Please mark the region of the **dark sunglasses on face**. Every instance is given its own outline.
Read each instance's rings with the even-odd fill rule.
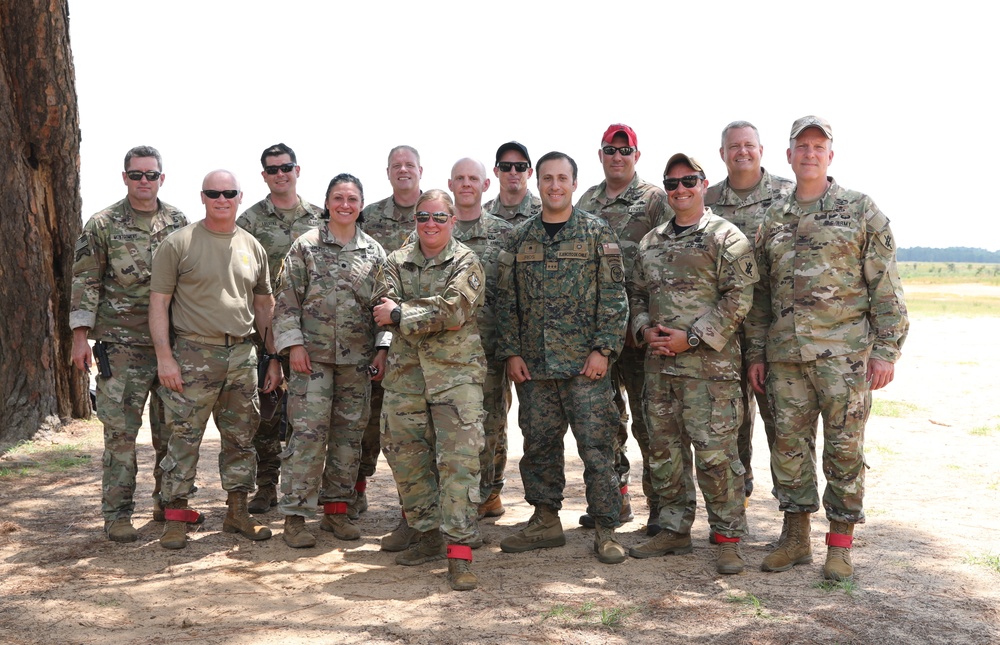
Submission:
[[[238,195],[239,191],[234,189],[226,190],[210,190],[206,189],[201,192],[210,199],[218,199],[221,195],[227,199],[233,199]]]
[[[286,164],[265,166],[264,171],[269,175],[276,175],[280,169],[280,171],[286,174],[290,173],[295,169],[296,165],[295,163],[284,163]]]
[[[425,211],[415,212],[415,218],[418,223],[426,223],[433,217],[434,221],[439,224],[446,224],[451,216],[448,212],[437,212],[431,213]]]
[[[689,175],[679,178],[664,178],[663,183],[665,190],[669,192],[676,190],[680,184],[687,188],[694,188],[703,178],[699,175]]]
[[[127,171],[126,175],[130,180],[139,181],[145,176],[146,179],[150,181],[157,181],[161,175],[161,172],[155,171],[142,171],[134,170],[132,171]]]
[[[611,145],[607,145],[602,148],[603,153],[609,156],[613,156],[616,151],[623,156],[631,156],[636,148],[629,146],[616,147]]]
[[[529,165],[527,162],[498,162],[497,166],[501,172],[510,172],[513,167],[517,172],[522,173],[528,171]]]

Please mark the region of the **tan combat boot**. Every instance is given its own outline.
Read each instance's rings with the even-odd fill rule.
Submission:
[[[324,504],[324,517],[320,524],[320,528],[325,531],[332,532],[337,539],[346,540],[356,540],[360,538],[360,530],[353,522],[348,514],[348,504],[344,502],[336,502]]]
[[[472,549],[466,545],[448,544],[447,549],[447,555],[449,567],[448,580],[452,590],[463,591],[475,589],[478,585],[478,577],[471,571]]]
[[[740,537],[731,538],[716,533],[716,542],[718,546],[716,569],[719,574],[739,574],[743,572],[745,564],[740,548]]]
[[[642,544],[629,549],[629,553],[632,557],[641,559],[666,555],[678,555],[690,553],[693,549],[690,534],[680,534],[664,528],[653,538]]]
[[[265,540],[271,537],[271,530],[251,517],[247,507],[247,491],[229,491],[227,501],[228,511],[223,523],[223,531],[229,533],[239,533],[251,540]]]
[[[398,552],[403,551],[418,541],[421,533],[410,527],[404,515],[395,529],[388,535],[382,538],[380,545],[380,550],[390,552]]]
[[[615,539],[615,528],[597,525],[595,531],[594,549],[600,562],[608,564],[617,564],[625,561],[626,557],[626,552],[623,546]]]
[[[419,539],[415,545],[398,554],[395,559],[395,563],[405,566],[414,566],[445,558],[447,554],[447,547],[438,528],[420,534]]]
[[[761,565],[763,571],[779,572],[788,570],[797,564],[812,563],[812,555],[810,539],[810,513],[791,513],[785,512],[785,517],[787,525],[787,530],[784,541],[780,541],[776,549],[766,556]]]
[[[177,499],[164,506],[165,526],[160,539],[160,544],[163,548],[172,549],[181,549],[186,547],[187,524],[196,522],[199,513],[187,508],[189,500],[183,499]]]
[[[134,542],[138,538],[137,533],[129,518],[119,518],[115,520],[104,522],[104,530],[110,541],[121,542]]]
[[[301,516],[293,515],[291,516],[286,516],[284,521],[283,540],[290,548],[307,548],[316,546],[316,538],[305,528],[305,517]]]
[[[619,518],[619,524],[625,524],[635,519],[631,505],[631,499],[627,485],[621,487],[620,491],[622,496],[622,501]],[[596,521],[588,512],[579,518],[579,524],[585,528],[592,529],[596,527]]]
[[[835,581],[850,580],[853,576],[854,570],[850,552],[853,542],[853,536],[854,524],[836,521],[831,521],[830,532],[826,534],[826,543],[828,547],[826,559],[823,569],[824,577]]]
[[[267,512],[273,507],[277,506],[277,496],[276,487],[272,484],[266,484],[258,487],[257,491],[247,506],[248,513],[257,514],[262,514]]]
[[[557,511],[551,507],[539,505],[530,519],[527,526],[520,531],[503,539],[500,544],[502,551],[509,553],[519,553],[541,548],[551,548],[565,545],[566,539]]]
[[[499,493],[495,492],[489,495],[485,501],[478,506],[478,518],[482,519],[486,517],[499,517],[503,515],[506,509],[503,505]]]

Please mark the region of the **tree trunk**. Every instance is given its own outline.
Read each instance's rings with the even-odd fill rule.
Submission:
[[[0,446],[33,436],[40,428],[58,426],[61,419],[90,416],[89,381],[71,365],[72,336],[68,322],[74,246],[81,229],[81,203],[79,187],[80,135],[74,69],[69,41],[67,0],[6,0],[0,4],[0,246]]]

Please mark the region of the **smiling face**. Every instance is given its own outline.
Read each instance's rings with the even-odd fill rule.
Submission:
[[[402,194],[410,191],[419,190],[419,182],[422,176],[422,168],[416,155],[410,150],[404,148],[393,152],[389,159],[389,164],[387,170],[387,175],[393,190],[394,194]]]
[[[615,134],[610,144],[602,142],[602,148],[599,152],[599,156],[602,163],[606,180],[610,183],[620,185],[631,181],[635,173],[635,165],[641,155],[637,147],[630,155],[623,155],[617,151],[610,155],[603,152],[603,146],[610,145],[616,148],[631,146],[627,136],[621,133]]]
[[[326,207],[329,212],[329,225],[331,229],[348,229],[353,228],[364,205],[362,196],[358,186],[350,182],[342,182],[334,185],[329,192],[326,203]]]
[[[261,174],[272,195],[280,197],[290,197],[296,195],[296,186],[300,171],[300,167],[296,165],[290,172],[286,172],[280,168],[282,166],[293,163],[289,154],[282,154],[275,156],[269,156],[265,158],[265,167],[269,167],[274,166],[279,168],[276,174],[272,175],[263,170]]]
[[[452,213],[452,206],[443,200],[437,199],[431,199],[417,203],[416,212],[439,213],[446,213],[448,218],[446,223],[438,223],[432,216],[425,222],[416,222],[416,229],[420,244],[421,251],[425,257],[433,257],[446,247],[451,238],[455,219]]]
[[[697,175],[698,179],[694,187],[688,188],[681,181],[676,189],[668,192],[668,202],[671,208],[675,211],[678,223],[682,225],[689,220],[700,218],[704,210],[704,196],[708,186],[708,181],[701,178],[700,173],[685,163],[679,162],[672,165],[665,178],[680,178]]]
[[[758,139],[757,133],[750,127],[729,129],[726,134],[720,154],[727,168],[729,176],[745,174],[759,175],[761,159],[763,151]]]
[[[544,161],[542,165],[538,165],[538,188],[544,211],[548,213],[558,213],[572,208],[572,197],[578,183],[573,177],[573,168],[570,162],[564,158],[556,158]]]
[[[237,194],[230,199],[221,194],[216,198],[211,198],[201,192],[201,200],[206,209],[206,220],[213,224],[227,224],[235,221],[238,208],[242,200],[239,183],[232,174],[224,170],[218,170],[207,175],[204,180],[202,190],[213,190],[217,191],[236,190]]]
[[[448,181],[448,188],[452,193],[457,207],[461,209],[473,209],[481,206],[482,194],[488,189],[490,182],[485,176],[485,169],[482,164],[472,159],[462,159],[453,166],[451,177]]]
[[[810,127],[801,132],[795,139],[790,142],[791,147],[787,151],[788,161],[795,175],[797,183],[817,182],[826,180],[828,167],[832,161],[833,157],[832,143],[820,129],[814,127]]]

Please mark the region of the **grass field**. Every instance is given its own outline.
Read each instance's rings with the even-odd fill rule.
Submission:
[[[907,306],[911,316],[1000,317],[1000,264],[920,262],[904,262],[898,264],[900,275],[903,280]],[[967,288],[955,290],[954,285],[961,285]],[[940,291],[934,288],[940,286]]]
[[[1000,264],[996,264],[944,262],[897,262],[899,273],[905,283],[940,284],[972,283],[996,286],[1000,286]]]

